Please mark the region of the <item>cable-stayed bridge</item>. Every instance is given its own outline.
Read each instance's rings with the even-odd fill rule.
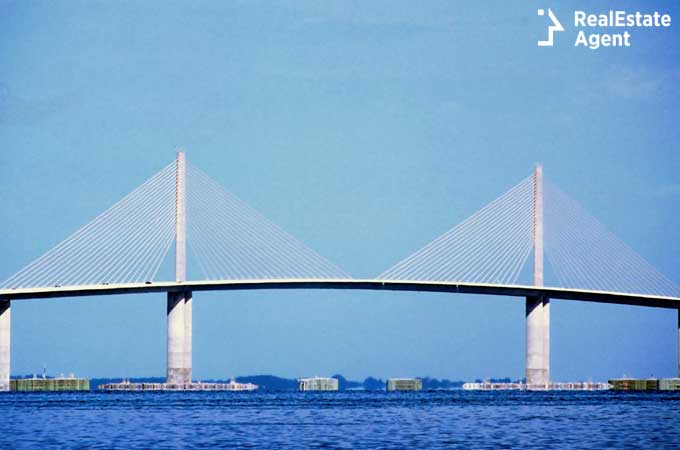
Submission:
[[[481,210],[373,279],[356,279],[265,218],[222,187],[206,173],[186,162],[184,153],[179,151],[176,160],[52,249],[0,283],[0,390],[9,389],[10,359],[10,302],[26,299],[153,292],[167,292],[167,383],[180,385],[192,382],[192,292],[213,290],[282,289],[349,289],[423,291],[516,296],[526,298],[526,383],[536,387],[547,386],[550,380],[550,298],[677,309],[678,313],[678,345],[680,374],[680,288],[614,235],[559,188],[544,179],[541,167]],[[174,280],[158,280],[163,265],[174,252]],[[544,283],[544,261],[551,267],[555,282]],[[187,261],[201,278],[187,279]],[[520,280],[529,268],[531,275],[527,283]]]

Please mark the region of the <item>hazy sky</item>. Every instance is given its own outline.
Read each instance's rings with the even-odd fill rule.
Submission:
[[[0,278],[4,279],[47,250],[170,162],[181,145],[188,159],[256,209],[356,277],[372,277],[447,230],[528,175],[537,161],[542,163],[547,176],[676,283],[680,281],[680,159],[677,154],[680,141],[680,32],[677,25],[661,30],[633,30],[632,48],[575,49],[571,18],[574,8],[664,10],[680,23],[680,8],[675,2],[581,1],[543,3],[531,1],[434,1],[30,2],[0,0],[0,199],[2,203]],[[194,304],[194,378],[267,373],[293,377],[342,373],[347,376],[434,376],[455,379],[524,375],[524,299],[419,293],[319,291],[196,293]],[[12,302],[12,374],[47,372],[97,376],[165,375],[165,295],[143,295]],[[552,379],[563,380],[635,376],[674,376],[677,372],[676,312],[670,310],[552,301]],[[568,31],[557,34],[555,48],[538,48],[535,41],[546,38],[546,18],[536,16],[537,7],[552,7]]]

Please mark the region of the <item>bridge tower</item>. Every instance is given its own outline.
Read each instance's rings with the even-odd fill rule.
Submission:
[[[550,306],[549,297],[526,297],[526,381],[528,385],[547,387],[550,381]],[[543,232],[543,173],[541,165],[537,165],[534,172],[533,207],[533,250],[534,257],[533,282],[534,286],[543,286],[544,265]]]
[[[192,292],[187,290],[180,290],[175,292],[169,291],[167,295],[167,365],[166,382],[170,384],[185,384],[191,382],[192,366]],[[184,151],[178,151],[176,162],[176,210],[175,261],[175,281],[180,282],[186,281],[186,163]]]

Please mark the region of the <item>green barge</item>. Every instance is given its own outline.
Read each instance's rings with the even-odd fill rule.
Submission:
[[[680,391],[680,378],[658,379],[653,378],[645,379],[623,378],[609,380],[609,384],[611,385],[613,390],[638,391]]]
[[[10,390],[20,392],[37,392],[60,391],[90,391],[90,380],[81,378],[20,378],[20,379],[10,379]]]

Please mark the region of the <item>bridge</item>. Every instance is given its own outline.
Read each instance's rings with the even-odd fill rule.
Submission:
[[[526,384],[540,389],[550,383],[550,299],[558,299],[676,309],[678,320],[678,371],[680,377],[680,289],[553,184],[544,179],[540,165],[529,176],[475,214],[374,278],[356,279],[272,223],[222,187],[200,169],[187,164],[184,152],[178,152],[176,160],[75,233],[0,284],[0,390],[8,390],[10,373],[10,324],[11,302],[31,299],[161,292],[167,294],[167,384],[180,385],[192,382],[192,301],[194,292],[263,289],[323,289],[417,291],[512,296],[524,299],[526,313]],[[160,270],[174,243],[174,280],[156,280]],[[544,255],[557,279],[551,284],[544,283]],[[201,276],[192,280],[187,277],[187,254]]]

